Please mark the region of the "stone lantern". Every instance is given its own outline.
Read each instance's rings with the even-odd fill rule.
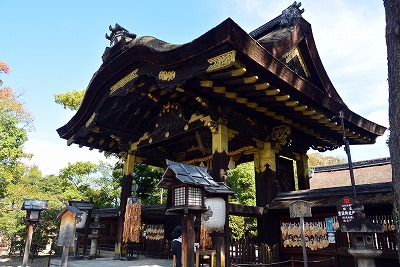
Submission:
[[[94,222],[89,225],[89,228],[91,232],[88,237],[91,239],[90,256],[90,258],[94,258],[97,257],[97,252],[96,254],[97,248],[98,239],[101,235],[101,229],[105,228],[105,225],[100,223],[98,214],[96,214]]]
[[[74,257],[79,258],[79,246],[82,235],[83,237],[83,245],[84,243],[83,249],[83,253],[82,251],[83,256],[86,256],[86,252],[88,243],[89,227],[89,222],[88,218],[91,218],[91,212],[93,208],[93,204],[89,201],[77,201],[71,200],[70,202],[69,200],[69,205],[78,209],[83,212],[81,214],[77,216],[76,229],[77,238],[77,242],[75,244],[74,253]]]
[[[371,222],[371,221],[365,218],[364,207],[362,204],[348,197],[346,197],[336,203],[337,206],[341,205],[347,201],[348,203],[352,203],[348,213],[351,214],[351,219],[347,221],[342,223],[341,228],[342,232],[346,232],[350,233],[351,246],[348,251],[357,261],[357,266],[362,267],[375,267],[375,260],[374,258],[378,257],[382,254],[382,250],[374,249],[373,242],[373,236],[375,233],[379,233],[383,232],[383,226],[379,224]]]
[[[225,185],[217,183],[213,179],[208,173],[206,167],[195,166],[179,163],[167,160],[167,167],[160,182],[158,183],[158,187],[166,188],[171,190],[172,205],[166,211],[167,214],[182,214],[182,263],[184,267],[190,266],[194,266],[194,243],[195,239],[194,226],[194,221],[195,215],[203,213],[209,210],[205,203],[205,197],[209,195],[228,194],[234,193],[234,191]]]

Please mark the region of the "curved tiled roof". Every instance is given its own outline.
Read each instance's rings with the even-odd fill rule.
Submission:
[[[368,160],[356,162],[352,163],[355,182],[357,185],[366,184],[372,184],[388,182],[392,182],[392,170],[390,158],[382,158],[378,159]],[[310,189],[328,188],[346,186],[351,186],[351,181],[349,171],[349,164],[335,164],[337,165],[319,166],[315,167],[314,175],[310,179]]]

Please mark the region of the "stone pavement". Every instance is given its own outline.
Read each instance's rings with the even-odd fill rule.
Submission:
[[[172,267],[172,259],[165,259],[151,258],[140,255],[139,258],[130,261],[122,260],[114,260],[111,258],[99,258],[91,260],[87,260],[83,259],[78,260],[70,258],[68,258],[67,266],[70,267],[139,267],[137,266],[146,267]],[[53,267],[59,267],[61,263],[61,259],[52,259],[50,266]]]

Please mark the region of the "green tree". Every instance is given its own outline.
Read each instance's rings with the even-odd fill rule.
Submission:
[[[151,204],[158,204],[166,202],[166,192],[164,195],[162,189],[157,187],[158,182],[160,181],[163,173],[163,170],[160,168],[143,164],[135,164],[135,167],[133,179],[138,185],[138,195],[144,205]]]
[[[41,222],[36,225],[36,229],[33,237],[32,242],[36,244],[46,244],[49,239],[55,236],[59,227],[59,222],[57,219],[57,215],[63,207],[67,200],[62,194],[68,187],[54,176],[43,177],[37,166],[31,166],[26,172],[16,183],[12,183],[8,186],[7,195],[1,200],[1,206],[2,216],[0,216],[0,228],[4,234],[10,237],[17,237],[21,242],[14,243],[15,246],[22,245],[26,239],[27,229],[25,221],[26,212],[20,209],[24,198],[31,199],[35,199],[48,200],[48,210],[41,212]]]
[[[24,152],[23,147],[24,144],[27,140],[27,132],[32,129],[32,124],[33,120],[29,112],[26,111],[23,104],[19,100],[19,98],[10,87],[0,87],[0,197],[7,195],[7,188],[10,183],[16,183],[26,169],[26,165],[23,164],[23,160],[32,156]],[[0,61],[0,74],[9,74],[9,67],[4,63]]]
[[[229,196],[229,202],[232,203],[245,205],[252,206],[256,206],[256,196],[255,181],[254,166],[254,162],[250,162],[246,163],[239,164],[235,169],[228,171],[228,184],[236,193],[233,195]],[[245,234],[246,225],[256,225],[256,218],[247,218],[229,215],[229,226],[231,230],[232,237],[235,239],[240,239]]]
[[[230,202],[236,202],[245,205],[252,206],[256,206],[256,200],[255,195],[256,197],[255,181],[254,166],[254,162],[249,162],[247,163],[243,163],[239,165],[233,170],[229,170],[228,175],[228,184],[236,193],[233,195],[229,196]]]
[[[62,94],[55,94],[55,102],[59,104],[63,105],[64,109],[69,109],[74,111],[78,110],[85,94],[86,90],[73,90],[73,91]]]
[[[61,169],[59,175],[64,181],[72,183],[77,191],[75,195],[69,195],[70,199],[92,201],[95,208],[102,208],[115,207],[119,204],[120,188],[120,180],[116,180],[113,174],[113,167],[109,164],[102,162],[96,164],[89,162],[77,162],[75,163],[68,163],[68,167]]]

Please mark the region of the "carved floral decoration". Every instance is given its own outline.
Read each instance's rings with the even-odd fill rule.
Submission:
[[[279,125],[281,126],[277,126],[272,129],[271,138],[271,142],[274,150],[277,151],[281,150],[282,148],[290,143],[291,128],[289,126],[285,125]]]

